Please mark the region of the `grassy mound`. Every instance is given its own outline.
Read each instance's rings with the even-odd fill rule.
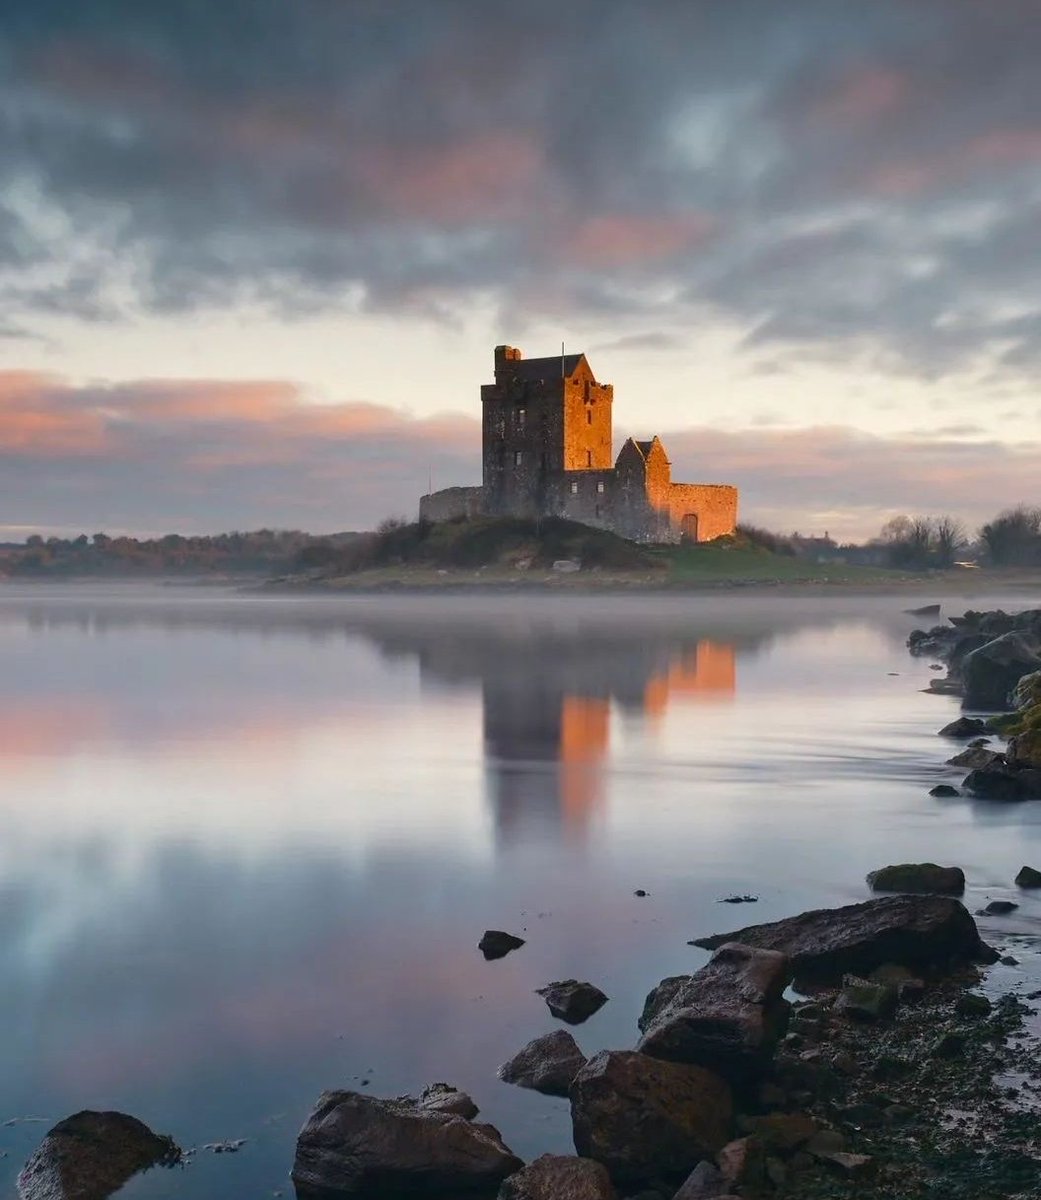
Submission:
[[[506,517],[444,522],[392,523],[350,545],[325,566],[329,574],[341,574],[399,566],[421,567],[438,569],[525,566],[535,569],[549,569],[557,559],[578,560],[584,569],[597,568],[614,571],[650,571],[662,567],[661,560],[644,548],[614,534],[560,518],[527,519]]]

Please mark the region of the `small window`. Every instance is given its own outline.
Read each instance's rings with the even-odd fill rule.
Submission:
[[[526,425],[526,409],[521,408],[517,410],[517,423],[522,428]]]
[[[597,482],[596,489],[598,494],[603,494],[605,491],[605,481],[601,480]]]
[[[570,493],[573,495],[577,495],[579,491],[579,485],[578,481],[572,481],[570,484]]]
[[[592,410],[587,408],[587,425],[592,425]]]
[[[521,466],[523,463],[523,452],[518,450],[514,454],[514,466]]]

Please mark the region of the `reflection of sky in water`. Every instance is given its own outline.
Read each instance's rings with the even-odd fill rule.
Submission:
[[[922,694],[928,666],[905,657],[899,602],[838,604],[814,614],[787,603],[632,606],[629,601],[504,602],[479,619],[397,601],[372,606],[250,603],[198,596],[105,602],[36,592],[0,601],[0,965],[6,985],[0,995],[0,1118],[38,1114],[54,1120],[82,1106],[125,1108],[186,1143],[250,1137],[238,1157],[203,1156],[187,1173],[150,1175],[129,1186],[127,1196],[265,1194],[284,1185],[296,1130],[320,1090],[370,1078],[374,1093],[394,1094],[442,1077],[468,1089],[521,1155],[568,1148],[566,1104],[498,1084],[493,1069],[526,1040],[553,1027],[533,987],[570,974],[600,983],[612,1001],[576,1033],[585,1050],[632,1044],[641,999],[658,979],[704,960],[685,940],[747,917],[715,902],[733,889],[760,893],[755,920],[863,896],[863,873],[887,860],[925,858],[961,862],[980,889],[1009,880],[1022,862],[1041,858],[1037,807],[989,808],[927,797],[946,749],[933,737],[954,703]],[[10,1188],[21,1160],[46,1126],[0,1128],[0,1186]],[[503,961],[486,964],[474,947],[485,926],[527,931],[529,944]]]

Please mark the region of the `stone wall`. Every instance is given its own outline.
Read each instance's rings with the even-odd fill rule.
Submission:
[[[702,542],[733,534],[737,521],[738,492],[734,486],[724,485],[671,483],[667,493],[667,507],[672,533]]]
[[[419,517],[420,521],[441,522],[459,519],[472,519],[480,515],[482,503],[482,487],[452,487],[421,496],[419,504]]]

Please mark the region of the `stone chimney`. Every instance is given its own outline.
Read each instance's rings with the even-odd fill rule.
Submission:
[[[502,375],[508,372],[510,363],[521,360],[522,354],[519,349],[506,345],[499,345],[494,348],[494,364],[496,381]]]

